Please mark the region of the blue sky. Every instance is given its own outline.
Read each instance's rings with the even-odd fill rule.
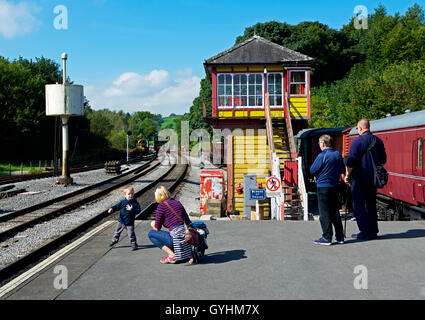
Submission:
[[[389,14],[403,13],[416,2],[425,8],[425,0],[383,0],[379,1],[371,0],[321,0],[288,1],[284,0],[227,0],[76,0],[0,0],[0,55],[12,60],[21,56],[25,58],[46,57],[61,63],[61,52],[68,52],[68,74],[74,82],[85,86],[85,94],[94,109],[106,108],[131,112],[145,110],[166,115],[172,112],[180,114],[188,112],[192,102],[199,92],[199,82],[205,75],[203,64],[204,60],[233,46],[237,36],[243,34],[245,28],[259,22],[275,21],[297,24],[303,21],[318,21],[336,29],[348,23],[356,6],[363,4],[371,14],[380,3],[385,5]],[[67,9],[68,24],[67,29],[57,29],[53,23],[65,15],[63,11],[54,12],[54,8],[60,5]]]

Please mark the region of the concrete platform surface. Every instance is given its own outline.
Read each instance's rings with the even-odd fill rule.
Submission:
[[[321,236],[320,222],[278,221],[206,221],[210,234],[208,238],[209,248],[202,262],[195,265],[184,264],[162,265],[159,261],[165,254],[150,243],[147,234],[150,229],[149,222],[143,221],[135,228],[140,249],[132,252],[124,230],[120,242],[111,249],[107,246],[116,223],[113,223],[59,260],[32,279],[3,297],[7,299],[30,299],[95,300],[100,299],[221,300],[351,299],[425,299],[425,222],[379,222],[380,239],[363,242],[352,239],[351,235],[358,232],[356,222],[347,221],[347,241],[344,245],[319,246],[312,242]],[[66,289],[56,288],[61,285],[60,270],[66,270]],[[55,269],[55,265],[61,265],[62,269]]]

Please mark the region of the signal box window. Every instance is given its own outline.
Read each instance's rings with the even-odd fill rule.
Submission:
[[[293,71],[291,72],[290,73],[290,94],[293,95],[306,95],[306,72],[304,71]]]
[[[263,94],[262,90],[263,78],[262,74],[249,74],[248,77],[248,105],[251,106],[261,106],[263,105],[262,98]]]
[[[282,106],[282,74],[280,73],[270,73],[267,80],[269,96],[270,106]]]
[[[418,154],[417,169],[422,169],[423,167],[423,139],[421,138],[419,139],[418,140]]]
[[[222,74],[218,76],[218,106],[225,107],[232,106],[232,75],[228,74]]]
[[[263,107],[263,74],[218,74],[218,107]]]
[[[248,78],[246,74],[237,74],[233,76],[234,83],[233,87],[234,93],[234,106],[247,106],[248,104],[248,98],[247,94],[248,88]]]

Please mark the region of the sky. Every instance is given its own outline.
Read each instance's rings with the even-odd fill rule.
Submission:
[[[85,94],[92,108],[96,110],[107,108],[111,110],[129,112],[146,111],[167,116],[171,113],[180,114],[188,113],[193,100],[199,93],[201,79],[205,77],[203,64],[205,60],[233,46],[237,36],[242,35],[245,29],[259,22],[276,21],[295,25],[304,21],[318,21],[338,30],[355,16],[354,9],[360,5],[364,6],[370,15],[382,3],[390,14],[403,13],[416,2],[425,9],[425,0],[320,0],[289,1],[285,0],[122,0],[20,0],[0,0],[0,55],[12,61],[20,57],[31,59],[45,57],[62,64],[61,57],[62,52],[68,53],[67,74],[75,84],[83,85]]]

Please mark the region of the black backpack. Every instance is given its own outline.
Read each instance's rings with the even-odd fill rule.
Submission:
[[[388,173],[386,169],[381,165],[376,165],[373,156],[371,152],[376,143],[377,138],[374,135],[372,143],[369,146],[365,154],[368,153],[371,159],[372,164],[374,173],[373,172],[374,186],[377,188],[383,188],[388,182]]]

